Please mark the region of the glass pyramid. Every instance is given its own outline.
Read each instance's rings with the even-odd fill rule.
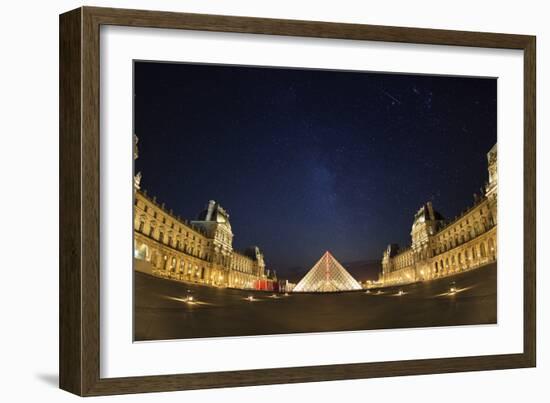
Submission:
[[[293,290],[293,292],[332,292],[354,290],[361,290],[361,286],[332,255],[328,250],[300,281]]]

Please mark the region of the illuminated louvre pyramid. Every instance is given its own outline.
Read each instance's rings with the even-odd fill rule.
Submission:
[[[327,251],[306,275],[300,281],[295,287],[293,292],[330,292],[354,290],[358,290],[362,288],[361,286],[329,252]]]

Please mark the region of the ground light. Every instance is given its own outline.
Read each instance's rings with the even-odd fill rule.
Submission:
[[[192,294],[191,296],[191,290],[188,289],[187,291],[187,295],[188,296],[184,297],[184,302],[189,303],[194,303],[195,301],[195,300]]]
[[[397,295],[400,296],[404,295],[403,289],[402,291],[401,289],[399,290]]]
[[[286,292],[285,291],[284,296],[289,296],[288,292]]]
[[[256,300],[254,298],[252,295],[249,295],[246,299],[247,300],[251,302]]]
[[[449,290],[449,294],[455,294],[457,292],[456,283],[454,282],[453,281],[450,285]]]
[[[370,294],[370,290],[366,290],[365,294],[366,292],[366,294]]]

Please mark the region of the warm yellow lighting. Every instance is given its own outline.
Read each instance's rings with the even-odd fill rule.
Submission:
[[[404,294],[403,290],[399,290],[398,295],[401,296]]]

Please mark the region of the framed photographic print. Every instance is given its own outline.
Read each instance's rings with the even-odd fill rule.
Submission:
[[[60,16],[60,387],[81,396],[531,367],[536,363],[535,342],[535,37],[520,35],[83,7]]]

